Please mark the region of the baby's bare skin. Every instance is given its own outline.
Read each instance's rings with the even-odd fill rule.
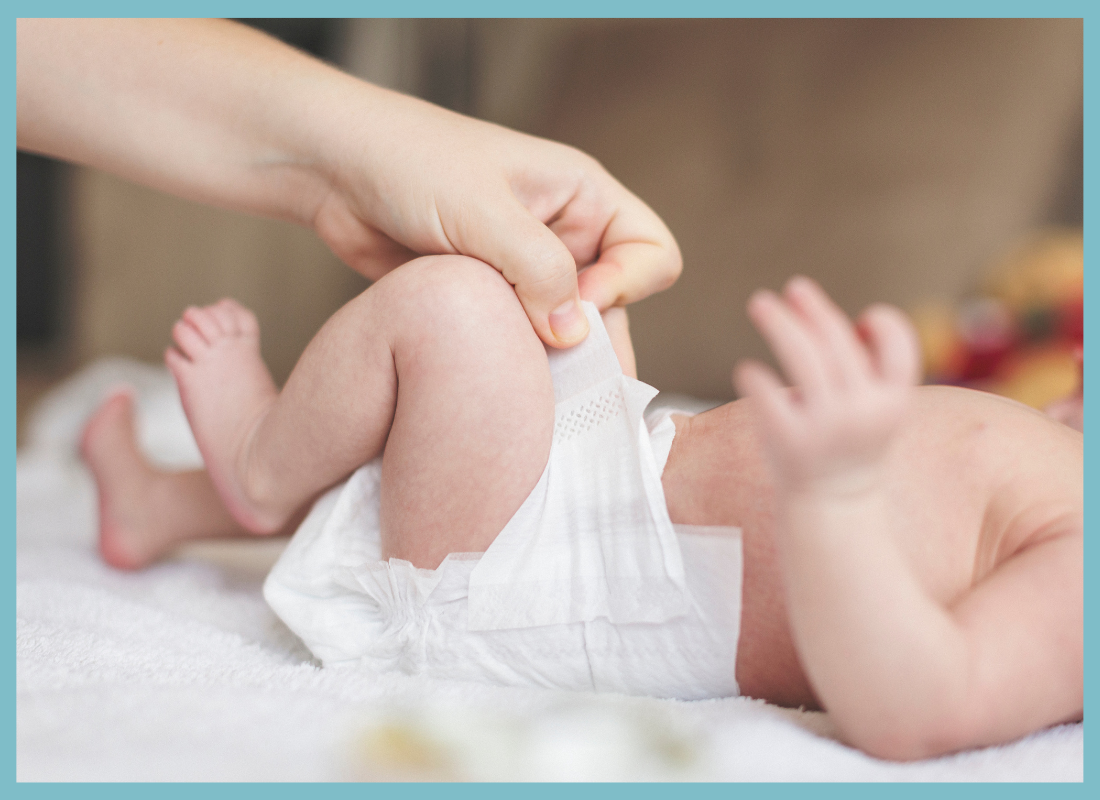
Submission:
[[[745,531],[744,607],[737,677],[745,693],[787,703],[816,701],[829,710],[843,737],[871,754],[896,759],[922,758],[967,747],[999,743],[1057,722],[1080,719],[1083,711],[1083,443],[1081,434],[1030,409],[983,393],[945,387],[915,389],[918,352],[913,328],[895,308],[871,306],[854,326],[814,282],[796,277],[781,294],[757,292],[748,310],[791,382],[789,390],[769,367],[749,361],[738,366],[734,381],[748,400],[681,423],[664,479],[672,520],[698,524],[741,525]]]
[[[740,526],[744,537],[743,611],[735,674],[744,694],[782,704],[825,707],[847,740],[874,755],[908,760],[1007,740],[1061,721],[1081,718],[1083,704],[1083,444],[1081,434],[1014,403],[966,389],[915,388],[917,353],[913,330],[895,309],[871,308],[855,328],[814,283],[803,279],[790,282],[782,297],[760,292],[748,309],[796,388],[788,389],[763,365],[739,366],[736,383],[746,398],[692,418],[674,417],[677,430],[663,478],[670,517],[681,524]],[[382,552],[431,570],[449,553],[483,551],[533,489],[550,448],[553,400],[545,354],[507,284],[490,268],[462,258],[421,259],[386,277],[332,318],[307,350],[283,392],[276,396],[259,355],[258,334],[246,311],[228,302],[187,313],[168,359],[210,473],[158,474],[143,462],[133,440],[128,399],[110,400],[89,424],[84,449],[101,491],[101,550],[117,566],[138,568],[186,539],[228,533],[225,509],[209,510],[215,488],[243,533],[284,530],[312,497],[382,451]],[[140,507],[148,485],[172,497],[173,527],[154,531],[158,516]]]
[[[918,387],[911,413],[900,430],[889,463],[889,484],[900,522],[893,535],[921,583],[931,596],[947,607],[1000,564],[1047,534],[1046,524],[1064,514],[1079,514],[1082,507],[1083,436],[1031,409],[995,396],[949,387]],[[748,400],[738,400],[693,417],[673,416],[677,431],[662,479],[670,515],[679,524],[738,526],[742,529],[745,563],[742,616],[736,676],[743,693],[783,705],[820,706],[797,657],[788,620],[775,539],[775,488],[766,459],[758,420]]]

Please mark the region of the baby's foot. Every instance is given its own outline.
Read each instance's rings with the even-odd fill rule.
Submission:
[[[255,491],[250,491],[248,463],[252,435],[276,398],[277,390],[260,354],[258,324],[253,314],[233,300],[226,299],[203,308],[188,308],[172,330],[178,350],[169,348],[164,359],[175,377],[182,402],[212,482],[233,517],[248,530],[257,533],[269,533],[280,529],[286,520],[287,512],[258,499]]]
[[[99,548],[103,558],[109,564],[120,569],[139,569],[158,559],[170,548],[159,530],[159,516],[149,506],[155,474],[138,449],[135,433],[132,396],[128,390],[121,390],[109,396],[86,424],[80,442],[80,452],[93,473],[97,488],[99,503]]]

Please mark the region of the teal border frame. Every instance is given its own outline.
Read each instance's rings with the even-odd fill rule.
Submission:
[[[279,0],[263,3],[254,0],[174,2],[156,6],[117,0],[113,2],[14,2],[9,25],[9,108],[15,116],[14,19],[21,16],[247,16],[530,17],[1070,17],[1084,18],[1084,225],[1086,246],[1085,343],[1090,353],[1094,343],[1098,306],[1090,259],[1092,234],[1097,230],[1097,214],[1089,201],[1097,180],[1096,160],[1091,151],[1096,113],[1096,77],[1100,38],[1093,25],[1100,17],[1099,7],[1078,1],[1010,0],[998,3],[972,0],[882,3],[868,0],[718,2],[714,0],[567,0],[521,3],[498,0],[469,0],[448,3],[441,0],[416,0],[354,3],[343,0],[297,3]],[[271,796],[318,790],[290,785],[259,785],[160,784],[156,786],[103,784],[15,784],[15,579],[15,463],[16,377],[15,146],[0,175],[6,189],[3,201],[3,257],[1,263],[0,319],[6,331],[0,350],[0,412],[9,422],[0,435],[12,459],[4,469],[9,488],[0,498],[1,529],[9,544],[2,561],[8,566],[10,610],[6,626],[12,654],[3,668],[12,690],[8,700],[10,741],[7,774],[21,796],[63,793],[117,796],[153,790],[160,796],[255,791]],[[336,784],[320,789],[328,796],[351,796],[351,792],[400,797],[436,794],[503,797],[517,791],[530,798],[569,793],[629,792],[632,797],[655,797],[685,791],[696,797],[730,798],[729,792],[747,790],[757,796],[778,796],[801,791],[876,797],[886,788],[893,796],[914,796],[928,792],[974,795],[996,792],[999,798],[1055,793],[1060,796],[1083,796],[1092,775],[1096,745],[1085,736],[1085,781],[1081,784],[888,784],[814,784],[803,789],[798,784],[702,785],[675,787],[657,784],[603,785],[389,785],[366,787]],[[1095,594],[1088,589],[1098,566],[1086,543],[1085,623],[1086,697],[1094,672]],[[1085,446],[1085,500],[1086,542],[1092,533],[1093,493],[1098,484],[1091,447]],[[1086,418],[1093,420],[1098,407],[1089,372],[1085,373]],[[8,136],[15,139],[15,124],[11,124]]]

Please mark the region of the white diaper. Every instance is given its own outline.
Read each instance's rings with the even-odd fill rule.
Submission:
[[[368,464],[318,500],[266,580],[264,594],[272,608],[326,666],[344,664],[444,678],[694,699],[738,694],[734,671],[740,623],[742,564],[740,532],[671,525],[660,480],[675,430],[667,410],[643,416],[656,390],[622,374],[597,310],[585,303],[592,331],[584,343],[564,352],[547,348],[556,400],[554,438],[546,468],[535,488],[484,554],[450,554],[436,570],[422,570],[401,559],[381,560],[379,514],[380,458]]]

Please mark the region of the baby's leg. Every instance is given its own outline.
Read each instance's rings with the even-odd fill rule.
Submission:
[[[384,553],[405,558],[422,567],[435,567],[447,552],[484,550],[537,482],[548,456],[553,424],[553,392],[544,351],[511,288],[494,269],[464,257],[444,256],[418,259],[389,274],[334,315],[310,343],[281,393],[276,395],[259,358],[258,336],[252,316],[231,302],[187,313],[174,333],[181,352],[167,356],[212,479],[235,518],[253,531],[278,529],[297,508],[383,451],[382,517]]]
[[[139,569],[159,559],[184,542],[202,538],[249,535],[228,513],[205,471],[168,472],[152,467],[139,450],[135,434],[132,396],[127,392],[118,392],[108,397],[86,424],[81,440],[81,455],[94,473],[99,501],[99,547],[105,562],[123,569]]]

